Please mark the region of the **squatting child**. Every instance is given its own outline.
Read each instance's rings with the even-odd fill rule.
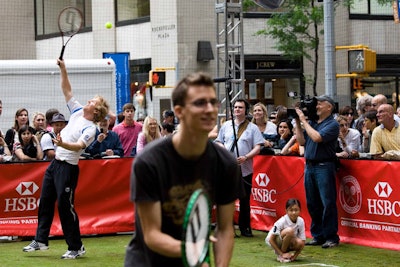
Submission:
[[[300,203],[297,199],[291,198],[286,203],[286,214],[276,221],[273,227],[265,239],[266,244],[273,248],[277,257],[277,261],[282,262],[290,262],[295,260],[298,256],[304,247],[306,238],[305,233],[305,228],[304,219],[299,216],[301,211],[301,207]]]

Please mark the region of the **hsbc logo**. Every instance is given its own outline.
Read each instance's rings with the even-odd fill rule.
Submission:
[[[256,184],[257,182],[257,187],[253,187],[252,190],[252,195],[254,200],[259,202],[266,203],[275,203],[276,201],[276,190],[274,189],[266,189],[270,181],[270,179],[266,173],[258,173],[255,179]]]
[[[267,187],[268,183],[269,185],[270,179],[266,173],[258,173],[255,179],[256,182],[258,186],[263,187]]]
[[[39,189],[38,185],[31,181],[32,182],[23,182],[19,183],[15,189],[20,196],[19,197],[9,198],[4,199],[5,201],[5,205],[4,212],[18,212],[31,211],[36,210],[39,204],[39,198],[33,196]]]
[[[22,196],[27,196],[35,194],[39,188],[34,182],[21,182],[16,188],[15,190]]]
[[[385,216],[389,216],[400,217],[400,201],[396,200],[392,201],[388,199],[393,192],[392,188],[388,182],[379,182],[375,185],[374,190],[378,197],[386,199],[367,199],[368,210],[368,214],[371,214]]]
[[[378,182],[374,188],[374,190],[379,197],[383,197],[388,198],[391,194],[393,190],[392,189],[389,183],[385,182]]]

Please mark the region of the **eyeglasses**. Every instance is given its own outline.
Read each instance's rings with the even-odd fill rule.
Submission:
[[[346,127],[348,127],[348,124],[339,124],[341,128]]]
[[[348,112],[343,114],[345,115],[349,116],[347,115],[353,116],[355,114],[351,112]]]
[[[196,107],[205,109],[209,103],[210,104],[215,108],[218,108],[220,105],[220,103],[218,99],[209,99],[211,100],[203,99],[199,99],[189,103],[192,105]]]

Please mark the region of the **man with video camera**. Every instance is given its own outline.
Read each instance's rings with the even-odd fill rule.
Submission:
[[[305,152],[304,156],[306,161],[304,180],[306,195],[307,207],[312,220],[310,229],[313,239],[305,244],[315,246],[322,245],[322,248],[330,248],[339,245],[338,226],[338,215],[336,203],[336,199],[337,195],[336,190],[336,148],[339,131],[339,125],[332,115],[335,108],[335,102],[328,95],[323,95],[316,98],[316,114],[308,114],[316,118],[309,120],[300,108],[296,108],[296,133],[299,144],[305,146]]]

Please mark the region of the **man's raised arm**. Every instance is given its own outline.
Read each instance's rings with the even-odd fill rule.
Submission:
[[[68,102],[72,97],[72,90],[70,82],[68,78],[68,76],[64,61],[59,59],[58,58],[57,62],[59,66],[60,70],[61,78],[61,86],[66,102]]]

